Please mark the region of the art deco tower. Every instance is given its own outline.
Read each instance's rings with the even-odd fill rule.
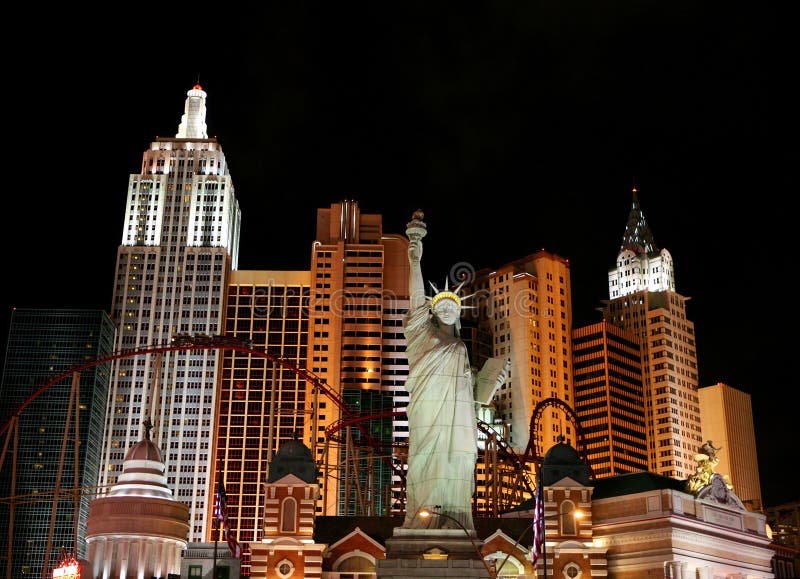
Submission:
[[[639,336],[641,345],[647,432],[649,471],[674,478],[687,478],[695,472],[694,454],[701,440],[697,363],[694,324],[686,318],[686,302],[690,299],[676,292],[672,255],[665,249],[658,249],[639,203],[637,192],[634,187],[631,209],[616,263],[609,271],[609,300],[604,309],[604,319]]]
[[[119,245],[111,313],[118,326],[115,350],[128,349],[156,343],[167,343],[175,333],[221,334],[223,330],[224,298],[230,270],[236,269],[241,216],[225,157],[217,139],[208,137],[206,127],[206,92],[197,84],[187,94],[185,110],[174,138],[157,138],[144,153],[140,173],[130,175],[121,245]],[[203,541],[206,535],[209,489],[214,465],[212,456],[215,397],[220,351],[211,349],[163,353],[163,358],[150,354],[121,358],[114,363],[103,443],[102,463],[110,465],[99,477],[99,485],[116,484],[127,451],[139,439],[144,419],[149,415],[149,397],[154,381],[159,380],[161,394],[155,404],[153,441],[161,450],[167,469],[167,483],[177,498],[189,506],[189,541]]]

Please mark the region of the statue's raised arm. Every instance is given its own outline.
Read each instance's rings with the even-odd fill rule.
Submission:
[[[409,290],[410,304],[412,308],[419,307],[425,303],[425,294],[424,283],[421,271],[421,260],[423,252],[422,238],[427,234],[427,227],[423,220],[424,214],[421,210],[417,210],[412,214],[412,219],[407,225],[406,233],[409,239],[409,245],[408,252],[410,268],[409,277]]]

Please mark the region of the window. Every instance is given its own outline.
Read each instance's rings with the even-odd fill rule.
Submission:
[[[275,568],[276,572],[281,579],[286,579],[292,575],[294,571],[294,566],[292,562],[288,559],[284,559],[279,562]]]
[[[282,502],[281,509],[281,532],[296,532],[296,522],[295,520],[297,508],[297,504],[295,498],[288,497]]]
[[[188,577],[190,578],[199,577],[197,578],[202,577],[202,566],[198,565],[189,565],[188,570]]]
[[[562,535],[577,535],[576,524],[576,520],[575,516],[577,509],[574,503],[570,501],[563,501],[560,506],[561,532]]]

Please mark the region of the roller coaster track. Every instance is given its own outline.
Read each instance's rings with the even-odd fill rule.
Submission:
[[[75,365],[51,377],[20,404],[4,422],[0,430],[0,438],[7,432],[15,417],[19,417],[27,407],[50,388],[64,379],[74,374],[101,364],[132,356],[180,351],[209,349],[218,350],[232,350],[266,359],[296,374],[334,402],[346,419],[354,419],[358,416],[325,381],[305,368],[297,366],[286,358],[242,344],[238,345],[236,340],[225,335],[196,342],[188,340],[178,343],[162,343],[115,351],[87,362]],[[374,440],[359,421],[353,423],[359,428],[366,444],[379,451],[383,446]],[[2,469],[2,460],[0,460],[0,469]],[[387,459],[387,464],[391,465],[391,461]]]
[[[497,516],[500,512],[504,512],[517,505],[525,499],[533,496],[533,485],[529,471],[522,460],[490,424],[477,420],[477,430],[484,435],[486,441],[483,459],[485,466],[485,479],[482,485],[486,487],[489,505],[483,509],[476,508],[476,514],[483,514],[487,516]],[[398,408],[383,412],[358,415],[342,419],[326,427],[326,440],[343,444],[347,441],[345,433],[349,427],[376,419],[406,417],[406,411]],[[404,466],[395,462],[392,468],[393,472],[404,482],[405,478]],[[407,443],[389,442],[383,444],[385,454],[387,448],[397,449],[406,447]]]
[[[578,417],[574,411],[567,403],[560,399],[552,397],[540,401],[535,407],[532,413],[529,432],[529,441],[526,450],[521,459],[523,463],[541,466],[544,457],[539,449],[538,439],[536,435],[536,426],[541,415],[547,408],[554,407],[564,412],[574,427],[576,434],[576,442],[575,447],[578,451],[584,463],[591,469],[591,465],[588,459],[583,430]]]
[[[3,422],[0,428],[0,437],[7,435],[0,454],[0,472],[3,467],[8,449],[12,446],[12,481],[10,503],[9,538],[7,561],[12,561],[13,518],[16,499],[15,494],[17,451],[20,418],[24,410],[43,394],[66,378],[72,376],[72,386],[66,420],[64,441],[60,456],[58,476],[52,498],[53,506],[43,569],[43,579],[48,568],[54,520],[59,499],[61,471],[67,449],[66,442],[69,435],[69,422],[72,415],[75,423],[75,451],[77,455],[77,431],[80,372],[119,359],[135,356],[192,350],[231,350],[269,360],[274,364],[292,372],[307,382],[332,401],[346,418],[353,419],[357,415],[325,381],[305,368],[297,366],[284,357],[253,348],[249,343],[230,336],[205,336],[194,338],[183,334],[180,341],[154,344],[119,350],[73,366],[50,377],[30,394]],[[353,424],[362,433],[363,443],[379,451],[380,458],[396,472],[396,467],[389,456],[380,455],[381,446],[372,438],[364,425],[357,421]],[[76,502],[79,493],[70,493]],[[7,569],[9,579],[12,567],[9,563]]]

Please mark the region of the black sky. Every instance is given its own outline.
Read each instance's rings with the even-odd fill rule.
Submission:
[[[110,307],[117,244],[121,239],[128,174],[139,172],[142,153],[155,136],[175,136],[187,91],[198,79],[208,94],[208,129],[218,137],[227,158],[242,211],[240,269],[308,269],[317,208],[345,199],[357,199],[363,212],[383,214],[385,231],[401,233],[413,210],[423,208],[429,227],[423,267],[427,278],[440,280],[457,261],[479,268],[497,266],[544,248],[571,260],[575,325],[597,321],[600,301],[608,297],[607,274],[620,246],[634,183],[657,244],[673,253],[678,293],[691,296],[687,315],[695,322],[701,387],[721,381],[752,394],[763,498],[767,506],[800,499],[797,488],[783,476],[788,445],[798,440],[796,378],[790,370],[794,347],[784,335],[795,318],[793,268],[794,187],[788,183],[798,163],[796,104],[790,89],[797,53],[780,23],[786,19],[769,3],[750,4],[747,9],[710,2],[625,2],[418,3],[267,3],[243,16],[195,10],[187,17],[185,4],[132,9],[100,25],[71,6],[49,16],[34,14],[20,20],[26,43],[5,39],[6,158],[5,235],[12,274],[2,283],[5,335],[10,307]]]

